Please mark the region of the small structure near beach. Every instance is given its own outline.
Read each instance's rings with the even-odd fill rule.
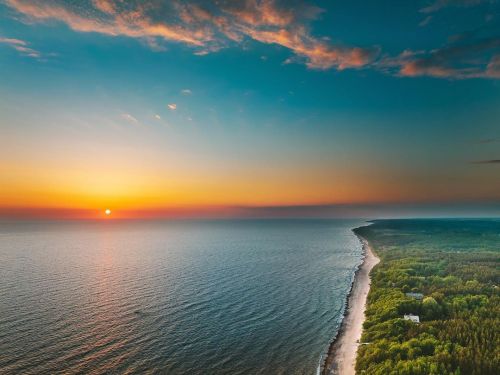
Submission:
[[[409,314],[405,314],[404,316],[404,320],[409,320],[415,323],[420,323],[420,320],[418,315]]]
[[[422,300],[424,296],[422,293],[409,292],[405,294],[407,295],[405,296],[412,298],[414,298],[418,300]]]

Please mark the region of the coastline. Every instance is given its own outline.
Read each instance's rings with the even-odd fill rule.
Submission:
[[[344,315],[340,328],[335,338],[330,345],[322,367],[321,374],[326,375],[354,375],[357,350],[361,337],[366,307],[367,296],[370,289],[371,280],[369,275],[374,266],[381,261],[374,253],[367,240],[356,233],[356,235],[362,243],[363,251],[363,260],[355,273],[354,279],[351,288],[346,300],[347,303]]]

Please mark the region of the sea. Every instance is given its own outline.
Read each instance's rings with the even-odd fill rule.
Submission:
[[[362,259],[362,247],[351,229],[364,224],[362,220],[267,219],[263,220],[152,221],[32,222],[0,222],[0,374],[316,374],[329,345],[341,323],[345,301],[356,269]]]

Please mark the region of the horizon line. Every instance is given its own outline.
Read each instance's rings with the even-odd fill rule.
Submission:
[[[45,207],[0,207],[0,219],[31,220],[88,220],[105,219],[109,220],[160,219],[231,219],[298,218],[364,218],[407,217],[500,217],[500,200],[484,200],[480,201],[428,202],[370,203],[352,203],[297,205],[275,205],[249,206],[237,205],[187,206],[134,209],[106,207],[98,208]],[[109,216],[104,213],[109,208],[113,212]]]

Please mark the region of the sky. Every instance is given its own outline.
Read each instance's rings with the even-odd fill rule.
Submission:
[[[500,216],[500,2],[493,0],[352,1],[251,0],[217,1],[27,0],[0,0],[0,217],[98,218],[109,208],[115,218],[158,217],[299,216],[369,216],[420,213]]]

